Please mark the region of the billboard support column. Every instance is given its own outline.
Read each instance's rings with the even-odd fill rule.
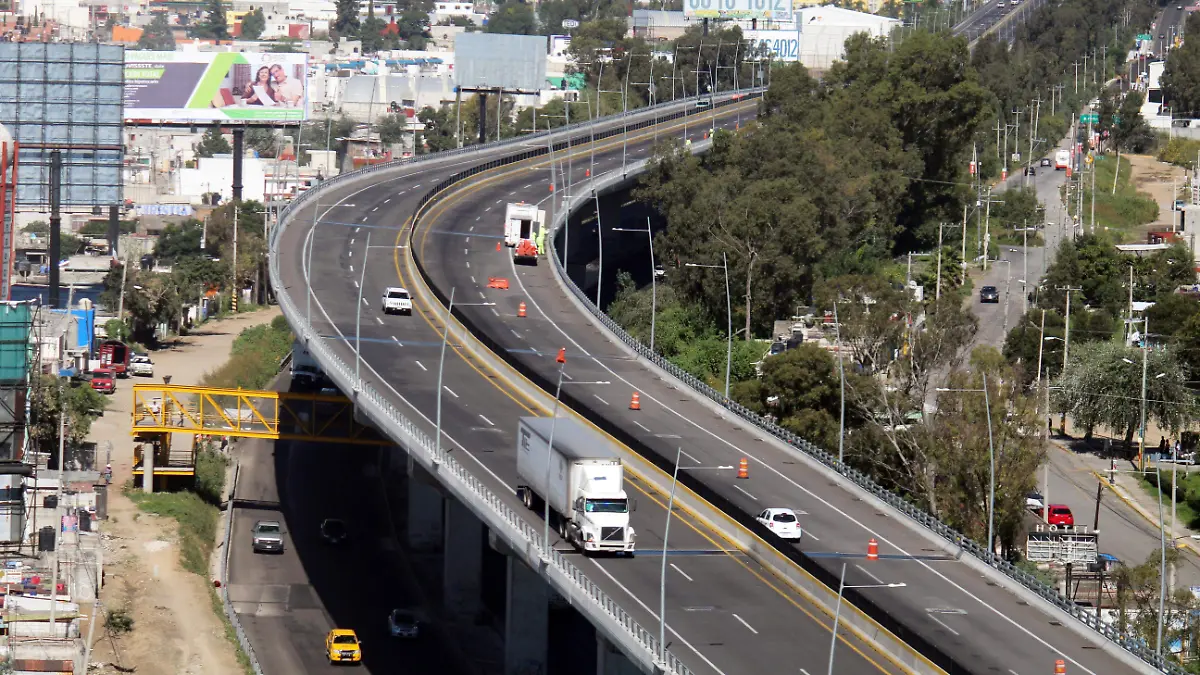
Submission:
[[[477,95],[479,102],[478,142],[482,144],[486,143],[487,113],[487,93],[483,91],[478,91]]]
[[[243,170],[244,142],[245,126],[238,126],[233,128],[233,167],[232,200],[239,203],[242,199],[242,192],[243,186],[242,182]]]
[[[53,308],[61,308],[60,285],[61,233],[61,213],[62,155],[61,150],[52,150],[51,155],[49,178],[50,237],[49,266],[49,288],[48,295],[49,305]]]
[[[119,215],[119,205],[114,204],[109,207],[108,237],[109,242],[110,254],[113,259],[119,259],[119,238],[120,234]]]
[[[461,118],[462,92],[460,88],[455,86],[456,104],[455,135],[456,136],[457,148],[463,148],[463,140]]]

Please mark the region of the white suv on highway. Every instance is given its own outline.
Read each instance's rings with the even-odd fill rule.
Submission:
[[[383,294],[382,301],[382,311],[386,314],[399,313],[411,315],[412,311],[412,302],[409,294],[406,289],[399,287],[388,287]]]

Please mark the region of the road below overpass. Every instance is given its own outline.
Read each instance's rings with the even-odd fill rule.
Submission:
[[[742,524],[767,505],[799,508],[808,534],[799,547],[814,570],[829,583],[846,562],[847,584],[906,583],[904,589],[872,589],[848,595],[902,625],[910,642],[937,646],[951,671],[1029,674],[1047,671],[1058,657],[1066,659],[1073,673],[1135,672],[1128,664],[1094,647],[1068,625],[1071,620],[1029,606],[1026,599],[981,578],[980,572],[946,554],[939,542],[817,471],[804,459],[720,413],[634,359],[580,313],[551,274],[548,266],[514,268],[507,250],[495,251],[506,201],[541,201],[550,195],[545,159],[516,164],[475,178],[436,201],[412,239],[413,251],[445,295],[453,288],[463,318],[486,334],[501,352],[544,383],[556,375],[553,353],[565,346],[569,352],[564,400],[638,451],[661,460],[684,448],[684,466],[713,466],[750,458],[751,478],[742,482],[714,470],[687,479],[721,501]],[[430,419],[436,403],[436,373],[443,307],[419,307],[415,317],[387,317],[377,313],[377,296],[385,286],[413,284],[403,232],[421,194],[462,165],[458,158],[389,172],[384,178],[339,190],[321,207],[313,241],[313,323],[350,362],[361,303],[363,378],[392,394],[400,405]],[[801,664],[811,672],[826,662],[814,631],[828,635],[828,619],[802,603],[784,601],[772,583],[727,554],[681,555],[673,544],[667,554],[675,558],[667,588],[673,649],[694,667],[714,672],[777,671],[785,664]],[[517,415],[543,412],[514,392],[504,378],[453,349],[448,352],[443,397],[448,443],[466,455],[497,484],[497,492],[510,494],[515,479],[512,429]],[[585,564],[584,568],[647,625],[654,625],[658,586],[654,572],[639,572],[636,559]],[[308,228],[293,226],[281,241],[284,281],[291,287],[303,287],[301,260]],[[605,142],[596,151],[597,173],[620,166],[621,143]],[[653,551],[658,518],[634,514],[643,550]],[[871,671],[880,661],[854,661],[853,650],[843,650],[837,672]],[[710,565],[727,557],[705,583],[691,574],[695,559]],[[874,536],[881,543],[882,560],[866,561],[866,542]],[[629,142],[630,155],[645,158],[652,137]],[[512,279],[509,292],[486,289],[488,277]],[[628,411],[628,398],[634,390],[642,393],[642,411]],[[517,302],[529,304],[529,317],[516,318]],[[806,625],[811,639],[797,641],[796,632]],[[692,124],[692,136],[698,139],[705,127]],[[661,137],[683,132],[678,123]]]

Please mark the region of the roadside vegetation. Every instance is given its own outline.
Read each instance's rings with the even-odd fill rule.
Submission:
[[[294,337],[284,317],[278,315],[271,323],[256,326],[243,330],[234,341],[228,361],[204,376],[202,383],[208,386],[257,390],[264,389],[279,371],[280,363],[292,348]]]
[[[1081,213],[1078,200],[1074,198],[1068,199],[1069,211],[1073,216],[1081,216],[1080,220],[1091,229],[1092,221],[1093,189],[1095,222],[1096,229],[1108,231],[1116,241],[1125,241],[1136,235],[1135,228],[1155,221],[1159,214],[1158,204],[1147,194],[1138,190],[1132,183],[1133,166],[1126,160],[1109,155],[1098,155],[1094,165],[1094,182],[1089,178],[1085,178]]]

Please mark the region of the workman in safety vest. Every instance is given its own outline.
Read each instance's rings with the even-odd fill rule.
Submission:
[[[539,228],[536,239],[536,243],[537,249],[539,254],[545,254],[545,248],[544,248],[546,232],[545,231],[545,226]]]

